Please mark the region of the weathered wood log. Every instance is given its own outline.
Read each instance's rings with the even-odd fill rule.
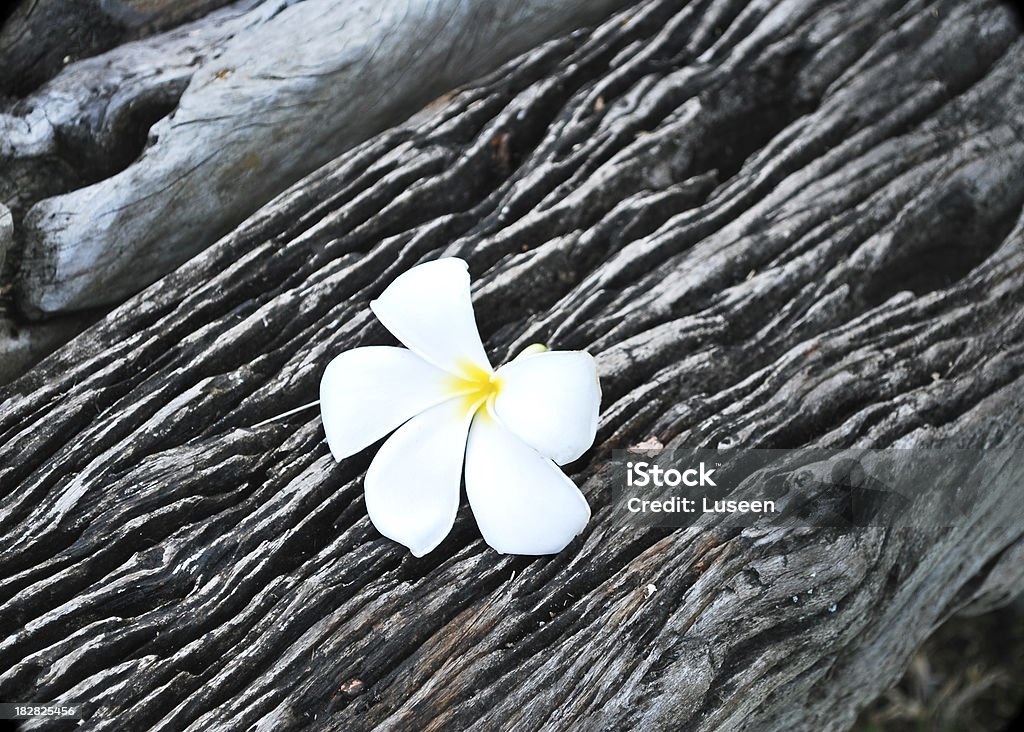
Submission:
[[[70,60],[94,55],[129,40],[162,30],[203,15],[215,8],[227,4],[228,0],[79,0],[72,2],[57,0],[21,0],[0,28],[0,94],[23,96],[54,75]]]
[[[29,322],[16,306],[14,295],[24,241],[19,225],[26,210],[40,200],[102,180],[128,166],[144,146],[150,126],[173,109],[200,62],[218,54],[233,35],[261,24],[274,13],[260,10],[261,0],[243,0],[144,43],[128,43],[109,53],[68,65],[58,77],[26,98],[13,101],[0,116],[0,200],[11,206],[17,226],[3,249],[12,252],[5,263],[0,257],[0,370],[0,383],[6,383],[89,325],[102,311],[76,313],[39,323]]]
[[[126,168],[87,187],[40,201],[24,218],[24,252],[18,279],[19,305],[25,313],[39,315],[119,302],[200,251],[286,187],[358,142],[403,119],[430,100],[559,32],[601,18],[624,0],[551,3],[533,0],[511,4],[497,0],[386,0],[367,5],[340,0],[307,0],[284,7],[275,0],[252,10],[260,22],[224,22],[204,30],[217,47],[183,75],[182,51],[191,50],[194,39],[179,30],[167,38],[144,42],[129,54],[114,52],[118,65],[115,79],[146,55],[149,81],[133,84],[127,96],[117,88],[123,114],[114,109],[113,125],[125,114],[137,116],[141,93],[144,110],[174,111],[154,125],[142,155]],[[61,81],[76,84],[72,98],[85,96],[87,101],[70,102],[50,88],[38,94],[72,108],[72,118],[97,106],[92,90],[69,78],[83,72],[80,68]],[[51,128],[46,112],[32,107],[40,126]],[[152,57],[169,54],[169,69]],[[127,133],[147,127],[132,119]],[[105,62],[98,58],[85,71]]]
[[[982,495],[962,522],[927,536],[912,531],[758,528],[616,529],[610,518],[609,451],[655,437],[667,445],[1016,447],[1024,445],[1024,143],[1024,42],[1005,8],[987,0],[743,3],[646,0],[592,31],[544,44],[469,88],[424,121],[377,135],[314,173],[206,251],[129,301],[0,394],[0,664],[0,698],[85,702],[89,729],[219,730],[238,729],[844,729],[864,705],[898,677],[916,647],[953,612],[987,608],[1020,590],[1024,526],[1011,521],[1021,485]],[[471,263],[478,322],[493,360],[500,363],[532,341],[589,350],[598,357],[605,399],[597,445],[570,469],[595,511],[586,532],[558,556],[536,559],[500,556],[486,548],[465,508],[450,538],[418,560],[369,526],[360,492],[369,453],[335,464],[314,412],[255,426],[314,397],[323,367],[341,349],[389,340],[366,306],[399,271],[445,253]]]
[[[226,43],[241,31],[261,24],[269,13],[259,13],[260,0],[244,0],[181,27],[142,42],[128,43],[106,53],[69,64],[57,77],[24,98],[12,101],[0,116],[0,197],[15,213],[19,222],[25,211],[40,200],[100,181],[126,168],[141,152],[152,124],[172,111],[200,63],[222,52]]]

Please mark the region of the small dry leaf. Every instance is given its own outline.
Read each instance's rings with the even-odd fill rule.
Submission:
[[[659,450],[664,448],[664,445],[655,437],[651,437],[635,445],[633,449],[640,450]]]
[[[365,689],[365,685],[363,681],[357,678],[354,678],[342,683],[339,687],[339,692],[344,695],[350,697],[355,697],[362,693]]]

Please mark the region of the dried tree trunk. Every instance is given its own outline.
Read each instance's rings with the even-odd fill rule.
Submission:
[[[544,44],[463,92],[423,121],[377,135],[305,179],[211,248],[115,311],[0,395],[0,646],[0,698],[88,702],[90,730],[379,729],[845,729],[858,710],[898,677],[918,645],[953,612],[983,610],[1023,589],[1024,527],[1001,520],[1019,501],[1019,485],[982,496],[962,523],[930,536],[896,530],[767,529],[620,530],[610,522],[609,451],[656,437],[669,446],[1021,446],[1024,441],[1024,73],[1024,41],[1005,8],[987,0],[743,3],[648,0],[588,32]],[[586,532],[557,557],[501,557],[485,547],[465,506],[449,539],[422,560],[376,534],[367,520],[360,489],[369,453],[335,464],[315,412],[253,426],[313,398],[327,360],[344,348],[389,341],[366,305],[399,271],[445,253],[471,263],[478,322],[495,362],[531,342],[589,350],[598,357],[605,399],[597,445],[571,469],[595,511]]]

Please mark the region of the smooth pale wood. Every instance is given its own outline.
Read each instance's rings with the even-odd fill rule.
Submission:
[[[1021,590],[1018,484],[981,496],[962,522],[944,532],[726,529],[623,531],[610,523],[611,450],[650,441],[708,447],[879,446],[1021,447],[1024,442],[1024,151],[1012,123],[1024,113],[1024,40],[998,3],[948,0],[931,5],[872,0],[765,5],[642,3],[586,34],[546,44],[465,90],[434,115],[373,137],[302,181],[208,250],[130,301],[0,393],[0,623],[0,697],[88,703],[91,730],[381,729],[838,730],[902,673],[919,644],[951,614],[990,607]],[[499,556],[485,547],[465,505],[448,540],[419,561],[375,532],[366,518],[360,484],[372,451],[335,464],[314,411],[255,426],[315,398],[323,368],[343,348],[392,342],[367,305],[401,270],[442,254],[464,256],[471,264],[477,319],[491,357],[500,363],[531,343],[590,350],[598,359],[605,398],[596,446],[568,469],[594,508],[589,528],[564,553],[541,560]]]
[[[103,312],[94,310],[61,316],[40,323],[28,322],[14,301],[18,280],[17,273],[24,261],[24,235],[20,224],[26,210],[41,199],[84,186],[120,171],[139,154],[152,123],[172,110],[200,61],[219,53],[225,43],[239,31],[264,21],[267,13],[251,12],[260,5],[260,0],[243,0],[198,20],[142,42],[125,43],[110,52],[69,64],[58,76],[22,100],[13,100],[0,111],[0,199],[10,207],[14,226],[10,240],[0,248],[9,252],[5,268],[0,266],[0,310],[6,311],[0,330],[0,383],[5,383],[80,332]],[[23,267],[30,270],[40,262],[27,262]]]
[[[2,204],[0,204],[0,271],[2,271],[5,260],[6,253],[13,243],[13,219],[10,210]]]
[[[508,3],[503,0],[389,0],[359,4],[348,0],[308,0],[286,6],[268,1],[252,11],[258,19],[225,39],[213,54],[200,53],[199,64],[192,58],[187,85],[170,114],[152,126],[148,147],[128,167],[94,184],[38,202],[24,217],[24,261],[18,279],[20,309],[29,314],[42,315],[115,303],[163,275],[218,238],[284,188],[347,149],[405,117],[439,95],[482,74],[557,33],[600,19],[624,0],[552,3],[542,0]],[[151,61],[149,67],[164,75],[164,66]],[[170,53],[171,62],[180,60],[180,53]],[[165,80],[160,93],[169,96]]]
[[[139,155],[153,123],[172,111],[199,64],[223,51],[224,45],[238,33],[265,21],[266,13],[257,12],[262,0],[242,0],[201,19],[143,41],[128,42],[108,52],[68,64],[56,77],[21,99],[13,99],[0,110],[0,199],[11,208],[19,222],[28,208],[42,199],[91,184],[123,169]]]

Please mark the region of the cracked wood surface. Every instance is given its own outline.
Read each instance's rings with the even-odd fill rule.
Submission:
[[[952,613],[988,609],[1020,590],[1024,526],[1002,520],[1019,502],[1017,489],[983,495],[962,524],[930,535],[885,529],[615,529],[610,522],[610,452],[655,437],[669,446],[1021,446],[1024,441],[1024,74],[1024,40],[1005,9],[993,2],[670,2],[640,3],[589,32],[546,43],[462,92],[425,120],[372,137],[286,192],[211,248],[124,305],[0,393],[0,665],[0,697],[86,702],[89,730],[380,729],[845,729],[862,706],[898,678],[917,646]],[[569,469],[595,510],[587,530],[561,555],[537,559],[499,556],[485,547],[464,504],[450,538],[421,560],[377,534],[366,519],[360,484],[372,450],[338,464],[330,457],[315,411],[252,427],[314,397],[323,368],[342,349],[391,341],[366,306],[394,276],[418,261],[446,254],[470,261],[478,321],[492,359],[499,363],[531,342],[591,350],[598,359],[605,399],[596,446]]]

